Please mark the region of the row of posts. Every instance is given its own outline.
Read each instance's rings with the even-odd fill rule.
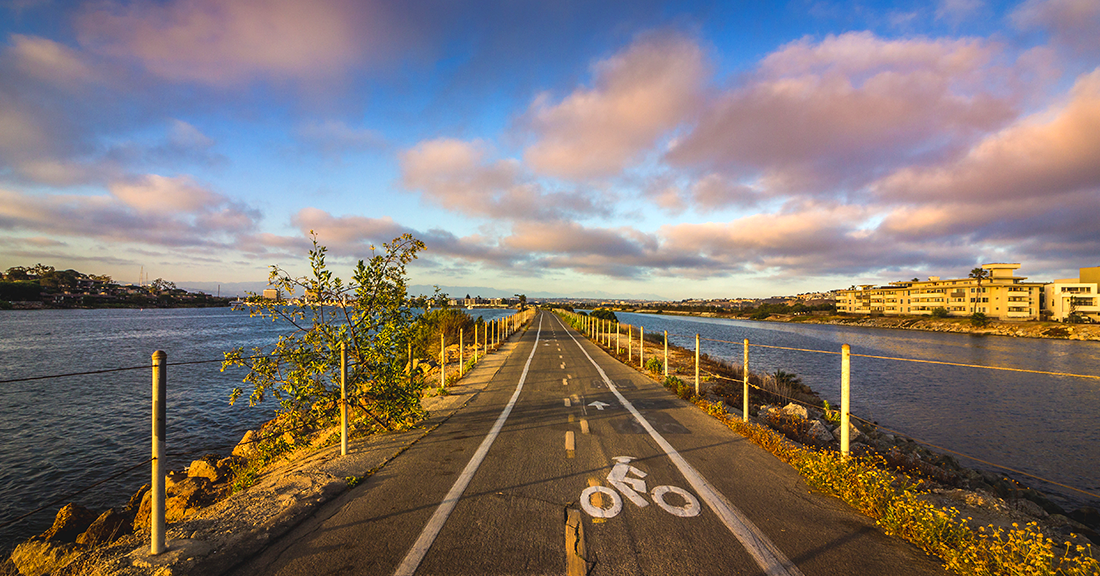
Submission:
[[[152,455],[151,502],[151,537],[150,554],[159,555],[167,550],[165,527],[165,507],[166,493],[164,464],[165,460],[165,444],[167,357],[166,352],[159,350],[152,353]],[[519,329],[523,322],[516,314],[485,323],[481,344],[487,354],[490,347],[497,345]],[[340,353],[341,423],[341,455],[346,456],[348,452],[347,357],[346,343],[341,343]],[[478,359],[478,331],[475,324],[474,343],[474,362]],[[460,373],[464,368],[462,334],[460,330]],[[441,356],[441,387],[445,384],[443,369],[445,358]],[[441,335],[441,354],[445,353],[444,341]],[[410,365],[411,370],[411,347],[410,343]]]
[[[846,457],[850,452],[850,388],[851,378],[850,345],[844,344],[842,348],[840,428],[840,452]],[[611,340],[614,333],[614,349],[617,354],[621,353],[620,338],[622,325],[618,322],[586,315],[571,313],[579,322],[586,334],[597,342],[603,344],[609,349],[613,346]],[[743,419],[746,423],[749,418],[749,339],[743,339]],[[695,333],[695,394],[700,396],[700,335]],[[639,369],[644,370],[644,327],[639,327],[638,342]],[[633,327],[627,324],[627,363],[632,365],[633,335]],[[664,355],[663,364],[664,378],[668,379],[668,330],[663,332]]]

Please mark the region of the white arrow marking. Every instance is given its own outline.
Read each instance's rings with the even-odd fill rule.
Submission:
[[[601,411],[606,407],[611,405],[597,400],[593,402],[588,404],[588,406],[592,406],[596,408]]]

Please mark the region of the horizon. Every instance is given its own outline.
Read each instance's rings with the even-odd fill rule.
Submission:
[[[182,286],[259,286],[272,264],[298,275],[307,272],[311,230],[329,249],[329,268],[341,277],[374,247],[409,232],[428,246],[407,269],[411,286],[506,286],[518,294],[606,294],[608,298],[660,300],[762,298],[915,277],[960,277],[987,261],[1021,262],[1021,275],[1042,281],[1068,277],[1100,261],[1100,0],[883,2],[607,2],[594,5],[502,5],[482,2],[378,6],[323,0],[308,4],[259,0],[229,5],[216,0],[8,2],[0,12],[0,270],[40,262],[134,281],[142,271]]]

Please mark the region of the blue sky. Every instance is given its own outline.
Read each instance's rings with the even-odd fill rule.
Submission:
[[[39,262],[136,281],[140,270],[184,286],[260,289],[272,264],[303,273],[310,229],[329,249],[338,275],[376,246],[408,231],[426,242],[428,248],[409,270],[413,284],[540,294],[670,298],[768,296],[927,276],[962,276],[983,262],[1022,262],[1020,273],[1038,281],[1074,276],[1077,268],[1100,263],[1100,0],[876,2],[363,2],[348,0],[168,0],[156,2],[14,0],[0,7],[0,269]]]

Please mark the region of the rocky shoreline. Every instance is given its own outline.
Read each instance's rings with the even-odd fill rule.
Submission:
[[[1090,341],[1100,341],[1100,324],[1068,324],[1053,322],[1030,321],[1012,322],[991,320],[984,326],[974,326],[968,318],[934,318],[926,316],[866,316],[844,315],[772,315],[760,321],[851,326],[873,328],[911,330],[1029,338],[1042,338]],[[695,313],[672,311],[638,310],[637,313],[658,313],[664,315],[690,316],[747,320],[751,319],[734,315],[711,313]]]

